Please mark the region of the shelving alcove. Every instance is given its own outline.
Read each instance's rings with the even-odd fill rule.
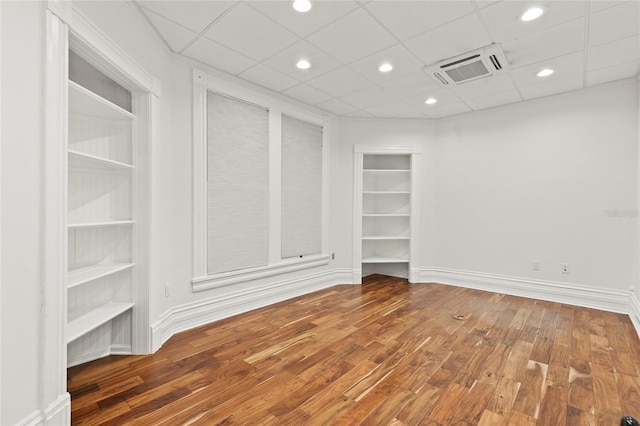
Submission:
[[[65,337],[67,348],[67,365],[71,366],[112,354],[146,353],[150,350],[148,308],[149,300],[150,153],[152,94],[125,72],[126,65],[121,68],[110,66],[115,61],[105,61],[103,56],[86,43],[71,34],[69,43],[67,92],[66,219],[66,318]]]
[[[418,245],[418,177],[420,146],[376,146],[354,145],[354,246],[353,260],[354,280],[360,284],[363,277],[376,273],[404,278],[416,283],[418,279],[417,261]]]

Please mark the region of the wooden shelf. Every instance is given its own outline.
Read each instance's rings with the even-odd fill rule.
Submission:
[[[135,167],[130,164],[120,162],[88,154],[73,150],[68,150],[69,158],[69,167],[106,170],[133,170]]]
[[[69,322],[66,327],[66,336],[67,344],[77,339],[104,324],[116,317],[127,311],[133,307],[133,303],[113,302],[106,303]]]
[[[367,257],[369,258],[364,258],[362,259],[362,263],[370,264],[373,263],[409,263],[409,259],[400,258],[380,257]]]
[[[113,221],[102,221],[82,223],[78,223],[68,224],[68,229],[91,228],[105,227],[118,226],[127,226],[132,225],[136,222],[133,220],[115,220]]]
[[[96,117],[101,119],[121,121],[125,120],[130,121],[135,118],[135,115],[116,105],[72,81],[68,81],[69,93],[69,113],[74,114]]]
[[[111,263],[109,264],[101,264],[88,266],[71,271],[68,274],[68,288],[72,288],[101,278],[111,275],[124,270],[132,268],[135,264],[131,263]]]

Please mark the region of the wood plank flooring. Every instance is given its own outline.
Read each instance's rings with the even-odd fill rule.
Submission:
[[[640,342],[627,316],[608,312],[436,284],[411,284],[396,278],[373,276],[366,278],[363,286],[338,286],[224,320],[173,336],[154,356],[113,356],[68,369],[68,388],[72,396],[73,425],[304,425],[619,425],[623,413],[640,417]]]

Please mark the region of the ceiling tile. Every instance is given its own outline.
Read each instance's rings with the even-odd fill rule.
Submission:
[[[535,63],[552,58],[583,50],[584,46],[584,19],[582,18],[515,40],[502,44],[504,53],[512,68],[516,68]]]
[[[323,102],[316,105],[317,107],[330,112],[337,115],[343,115],[349,113],[356,112],[357,108],[342,101],[337,99],[333,99],[326,102]]]
[[[300,83],[298,81],[271,68],[261,64],[259,64],[242,73],[238,76],[240,77],[274,91],[281,91],[292,87]]]
[[[468,1],[400,1],[376,0],[367,4],[366,8],[373,15],[400,40],[404,40],[426,32],[471,13],[474,11],[472,4]]]
[[[385,118],[386,117],[392,117],[405,116],[409,114],[421,115],[412,108],[403,102],[399,101],[395,101],[390,103],[369,108],[366,108],[366,112],[367,112],[377,117]]]
[[[620,40],[595,47],[589,49],[588,64],[588,71],[591,71],[602,68],[606,68],[625,63],[640,60],[640,36],[636,36]]]
[[[193,1],[187,0],[179,1],[158,1],[136,0],[137,4],[177,23],[195,32],[200,33],[203,29],[236,3],[233,1],[215,1],[211,2],[205,1]]]
[[[355,72],[347,68],[343,67],[315,79],[308,81],[307,84],[335,97],[339,97],[344,95],[364,88],[372,85],[373,84]]]
[[[476,98],[489,95],[495,93],[503,92],[509,90],[514,90],[515,88],[512,78],[508,73],[503,73],[455,86],[451,88],[461,99]]]
[[[359,6],[351,0],[335,1],[314,1],[311,11],[304,13],[300,13],[295,11],[292,7],[292,2],[279,0],[281,1],[252,1],[250,5],[264,14],[268,16],[299,36],[304,37],[318,30],[350,12]]]
[[[305,84],[300,84],[284,91],[282,93],[290,97],[310,105],[315,105],[319,103],[327,101],[331,99],[331,96],[319,90],[309,86]]]
[[[389,102],[393,100],[390,94],[376,86],[372,86],[361,90],[350,93],[341,97],[342,100],[359,108],[360,109],[366,109],[369,107],[380,105]]]
[[[509,90],[507,91],[501,92],[473,99],[466,99],[465,103],[474,110],[478,110],[490,108],[512,103],[518,102],[522,100],[517,90]]]
[[[466,113],[472,111],[468,106],[461,102],[458,103],[450,104],[424,110],[425,115],[433,119],[446,117]]]
[[[530,1],[502,1],[484,9],[480,12],[491,33],[495,41],[501,43],[529,35],[585,16],[586,8],[585,3],[581,1],[546,1],[542,3],[546,10],[546,13],[538,19],[528,22],[521,22],[518,17],[534,3]]]
[[[426,93],[430,91],[434,91],[440,89],[440,86],[426,74],[422,71],[418,71],[381,84],[380,87],[394,95],[398,99],[405,98],[415,94]]]
[[[149,10],[143,9],[144,13],[148,18],[159,34],[167,44],[172,51],[179,52],[193,40],[198,37],[197,33],[189,30],[184,27],[173,22]]]
[[[276,69],[301,81],[307,81],[322,75],[339,67],[341,63],[312,45],[305,41],[301,41],[289,47],[283,51],[265,60],[264,63]],[[295,65],[299,59],[307,59],[312,65],[310,69],[306,70],[298,70]]]
[[[377,118],[374,116],[364,111],[359,110],[357,111],[343,115],[346,117],[353,118]]]
[[[363,9],[358,9],[308,37],[308,41],[326,52],[330,52],[338,60],[346,64],[355,61],[376,51],[381,50],[394,44],[396,40],[367,13]]]
[[[255,65],[256,62],[225,47],[205,38],[201,37],[181,53],[186,56],[195,59],[232,74],[238,74]]]
[[[358,61],[350,65],[350,67],[371,81],[378,83],[385,82],[409,73],[420,71],[423,65],[418,59],[405,48],[399,44],[376,53]],[[381,64],[386,62],[393,65],[393,70],[386,73],[380,72],[378,69]]]
[[[587,85],[590,86],[628,78],[638,77],[640,70],[640,61],[636,61],[605,68],[603,68],[593,71],[587,73]]]
[[[215,23],[204,35],[206,37],[243,54],[257,61],[261,61],[298,41],[298,37],[255,10],[245,4],[240,3]]]
[[[589,30],[589,46],[596,46],[640,34],[640,3],[636,1],[632,1],[590,15]]]
[[[571,54],[551,59],[525,66],[512,70],[512,75],[514,80],[518,86],[524,86],[542,83],[541,82],[583,73],[584,61],[584,52],[576,52]],[[543,78],[538,77],[534,74],[545,68],[550,68],[554,70],[554,74]]]
[[[594,13],[602,10],[622,4],[630,0],[619,1],[607,0],[591,0],[589,6],[590,13]]]
[[[444,106],[460,103],[461,100],[455,93],[448,89],[439,89],[428,92],[415,95],[402,100],[404,103],[418,111],[425,113],[431,109],[440,108]],[[432,105],[426,105],[425,100],[431,97],[436,98],[438,102]]]
[[[392,118],[403,119],[423,119],[428,118],[427,116],[418,112],[414,112],[406,114],[405,114]]]
[[[472,14],[406,41],[405,44],[413,53],[427,65],[462,54],[475,49],[489,45],[491,41],[477,16]]]
[[[569,91],[579,89],[583,87],[583,76],[581,73],[576,75],[562,78],[534,85],[532,85],[520,88],[520,91],[524,99],[531,99],[555,94]]]

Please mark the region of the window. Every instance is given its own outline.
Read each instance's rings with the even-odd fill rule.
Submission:
[[[321,249],[322,204],[322,127],[283,115],[282,123],[282,257],[286,258],[320,253]]]
[[[211,274],[265,265],[267,264],[268,246],[268,146],[269,142],[268,111],[260,107],[208,91],[207,106],[207,272]]]
[[[229,285],[328,264],[327,242],[327,195],[326,151],[329,120],[314,111],[296,106],[283,100],[222,81],[214,77],[194,71],[194,236],[193,290],[198,291]]]

